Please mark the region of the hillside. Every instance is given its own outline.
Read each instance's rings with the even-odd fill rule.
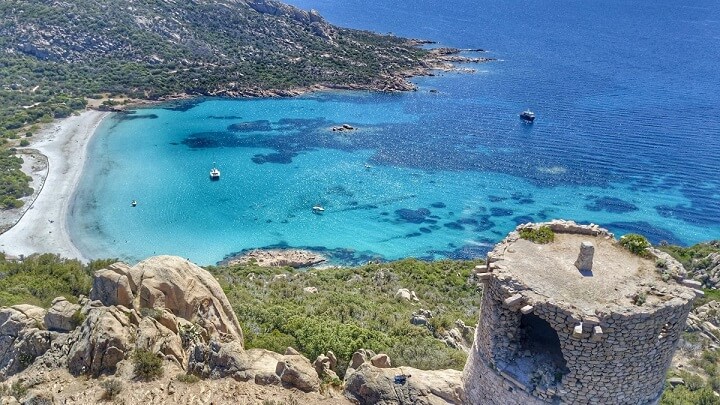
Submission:
[[[85,108],[88,99],[122,95],[137,99],[161,100],[169,97],[198,95],[239,97],[246,96],[293,95],[311,88],[369,89],[391,91],[412,89],[413,85],[404,79],[409,75],[425,72],[432,64],[428,52],[417,47],[417,41],[336,27],[328,23],[318,13],[304,11],[270,0],[205,0],[185,2],[170,0],[92,0],[50,1],[7,0],[0,2],[0,106],[0,139],[5,146],[18,144],[9,140],[31,135],[39,129],[34,124],[68,116],[74,111]],[[16,162],[3,163],[11,157],[7,150],[1,150],[3,175],[0,179],[0,199],[5,209],[22,203],[16,199],[33,192]]]

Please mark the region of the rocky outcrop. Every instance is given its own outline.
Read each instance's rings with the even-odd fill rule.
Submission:
[[[145,350],[155,353],[183,368],[188,364],[187,349],[217,341],[226,343],[237,353],[243,354],[242,331],[225,295],[216,280],[206,271],[182,258],[166,256],[159,256],[144,261],[132,267],[119,262],[95,273],[90,299],[82,298],[79,304],[74,304],[62,297],[54,299],[49,310],[29,305],[21,305],[0,309],[0,378],[4,379],[22,370],[39,359],[46,367],[65,367],[74,375],[89,375],[94,377],[115,372],[120,362],[128,358],[134,350]],[[263,370],[274,372],[278,359],[274,358]],[[255,367],[257,362],[251,359],[246,361]]]
[[[17,305],[12,307],[0,309],[0,381],[24,369],[32,363],[36,358],[41,356],[51,347],[51,343],[58,338],[58,333],[44,330],[43,320],[45,311],[41,308],[28,305]]]
[[[402,288],[397,290],[395,297],[396,298],[407,301],[419,301],[419,300],[415,292],[410,290],[406,288]]]
[[[80,308],[80,305],[70,303],[65,297],[58,297],[52,301],[52,305],[45,315],[44,320],[46,326],[48,330],[63,332],[68,332],[72,330],[77,326],[78,316]]]
[[[355,369],[347,370],[345,396],[361,405],[370,404],[445,404],[462,404],[464,400],[464,393],[461,379],[462,373],[456,370],[438,370],[430,371],[420,370],[408,367],[388,368],[377,367],[369,362],[364,362]],[[366,356],[362,355],[352,357],[358,359]]]
[[[279,376],[282,383],[287,386],[296,388],[306,392],[320,391],[320,380],[316,371],[311,364],[308,359],[300,355],[286,355],[277,363],[275,372]]]
[[[86,318],[82,324],[74,333],[73,339],[77,342],[71,347],[68,357],[68,370],[75,375],[88,374],[96,377],[102,374],[113,374],[116,367],[134,347],[132,334],[134,330],[130,321],[129,317],[115,307],[85,307]]]
[[[326,257],[322,255],[308,250],[294,249],[252,249],[229,257],[219,263],[219,265],[228,266],[252,264],[263,267],[288,267],[299,268],[310,267],[327,261]]]
[[[145,260],[132,267],[122,264],[115,264],[104,270],[98,271],[94,280],[90,298],[98,300],[107,306],[120,305],[138,310],[167,311],[176,317],[201,325],[211,337],[216,336],[225,340],[243,340],[242,332],[237,319],[217,280],[205,270],[183,258],[171,256],[157,256]]]
[[[316,359],[313,363],[314,368],[319,377],[326,379],[334,380],[338,378],[338,376],[336,373],[337,359],[332,351],[328,351],[325,355],[321,354]]]

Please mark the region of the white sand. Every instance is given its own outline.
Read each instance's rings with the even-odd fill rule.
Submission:
[[[0,236],[0,250],[9,255],[17,256],[35,253],[55,253],[67,258],[73,258],[88,261],[72,242],[67,230],[67,214],[75,190],[80,178],[87,155],[87,146],[99,124],[110,113],[94,111],[86,111],[79,115],[60,120],[50,125],[33,138],[38,139],[29,146],[36,149],[48,157],[49,167],[48,176],[38,196],[17,224]]]

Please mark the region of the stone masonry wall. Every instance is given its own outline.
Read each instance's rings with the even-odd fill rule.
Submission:
[[[663,391],[666,373],[692,304],[694,295],[691,290],[675,292],[676,296],[659,293],[661,300],[652,305],[596,310],[593,314],[583,313],[565,303],[539,295],[513,278],[508,271],[493,271],[494,263],[489,262],[484,274],[479,275],[484,284],[483,301],[474,343],[464,370],[464,384],[469,404],[530,404],[555,403],[592,404],[656,404]],[[522,315],[531,313],[544,320],[557,332],[563,357],[569,371],[558,377],[560,382],[545,385],[533,383],[531,378],[519,378],[508,371],[518,372],[517,359],[522,356],[520,343]]]
[[[484,404],[523,403],[545,403],[557,398],[563,403],[632,404],[650,404],[657,400],[664,387],[665,375],[691,306],[691,301],[675,297],[653,311],[634,313],[610,313],[581,318],[569,311],[549,302],[533,302],[525,298],[510,309],[503,301],[518,293],[506,291],[501,281],[490,279],[484,289],[483,304],[471,357],[465,368],[465,386],[472,403]],[[542,387],[523,386],[508,375],[503,376],[503,370],[518,354],[518,340],[521,315],[520,308],[531,304],[535,315],[547,321],[558,334],[561,349],[569,370],[557,387],[544,391]],[[583,332],[578,335],[578,325]]]

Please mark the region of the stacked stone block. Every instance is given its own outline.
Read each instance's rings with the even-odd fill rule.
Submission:
[[[482,307],[474,343],[464,370],[464,384],[468,400],[471,404],[544,404],[548,403],[613,404],[656,404],[664,389],[665,376],[696,292],[671,280],[665,288],[651,290],[655,296],[652,305],[600,306],[590,313],[575,307],[573,303],[542,295],[513,276],[513,269],[504,267],[502,260],[503,253],[519,236],[514,231],[489,254],[487,265],[477,269],[479,278],[484,284]],[[532,314],[547,322],[558,335],[561,353],[567,368],[552,384],[534,384],[528,375],[518,375],[518,368],[509,367],[520,357],[522,333],[520,326],[523,314]],[[564,221],[555,221],[551,227],[556,232],[574,233],[596,237],[612,238],[612,234],[596,226],[586,226]]]

